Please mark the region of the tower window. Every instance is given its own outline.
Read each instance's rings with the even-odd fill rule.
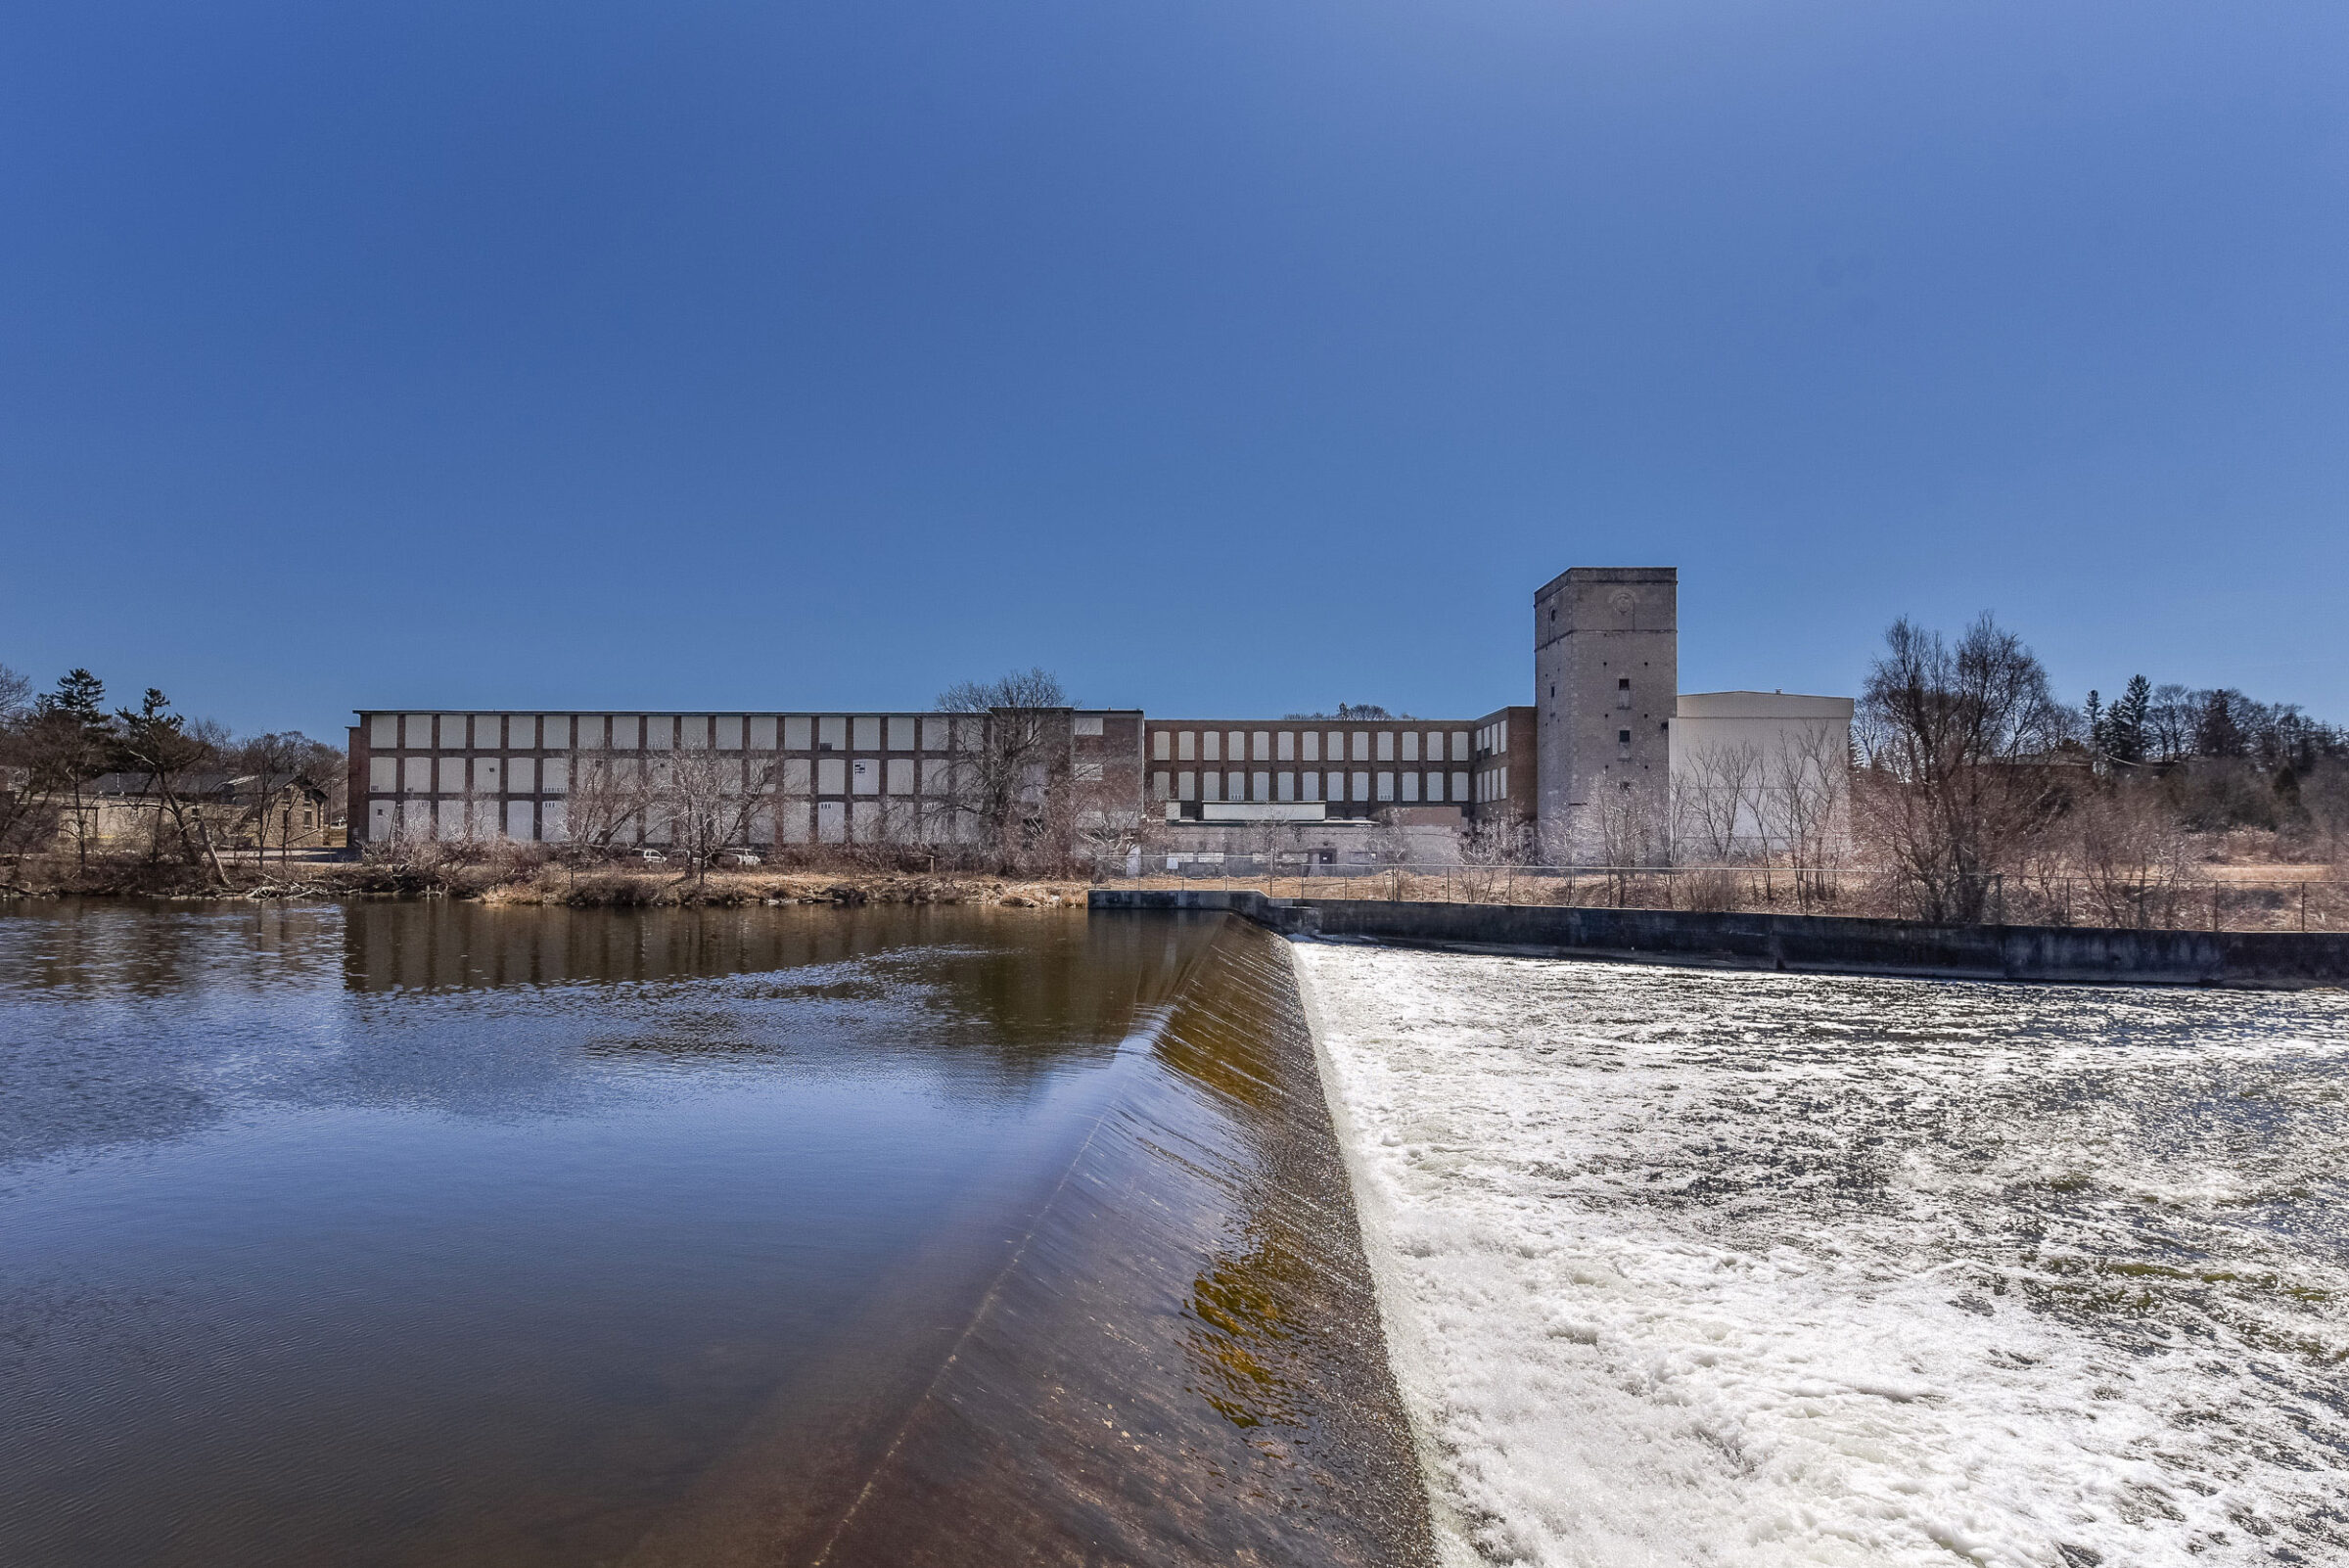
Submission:
[[[1619,744],[1628,746],[1632,739],[1632,732],[1628,729],[1619,730]]]

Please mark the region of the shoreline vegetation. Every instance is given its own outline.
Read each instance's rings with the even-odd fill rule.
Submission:
[[[538,853],[490,850],[468,853],[438,844],[415,847],[435,853],[340,859],[224,859],[219,871],[143,857],[91,857],[85,865],[70,855],[29,857],[0,871],[0,899],[117,898],[226,902],[356,898],[452,898],[493,904],[581,907],[733,907],[792,904],[946,904],[1042,908],[1083,906],[1087,885],[1083,879],[1032,876],[979,868],[932,866],[927,855],[893,864],[859,854],[807,854],[755,867],[693,868],[680,862],[566,861]]]

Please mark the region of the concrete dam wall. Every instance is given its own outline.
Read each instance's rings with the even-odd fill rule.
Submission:
[[[1275,899],[1245,890],[1095,889],[1089,906],[1098,909],[1225,909],[1284,934],[1359,939],[1405,945],[1802,972],[1879,974],[1957,979],[2281,989],[2349,985],[2349,935],[2144,930],[2076,927],[1935,925],[1920,922],[1828,916],[1357,899]]]

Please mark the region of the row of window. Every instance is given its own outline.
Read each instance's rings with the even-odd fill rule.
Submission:
[[[1476,777],[1476,801],[1481,803],[1506,799],[1509,794],[1509,770],[1505,767],[1481,770]]]
[[[745,837],[753,845],[822,843],[973,843],[977,837],[974,813],[937,805],[919,808],[883,802],[783,801],[752,814]],[[379,843],[396,838],[470,841],[504,839],[562,843],[570,837],[565,802],[429,800],[373,802],[370,814],[370,839]],[[671,822],[656,811],[633,816],[615,837],[615,844],[664,846],[673,841]]]
[[[1481,727],[1476,733],[1476,743],[1480,751],[1488,753],[1505,753],[1508,748],[1508,725],[1504,719]]]
[[[369,746],[374,750],[642,750],[948,752],[976,750],[984,740],[986,715],[375,715],[368,721]],[[1097,715],[1077,715],[1072,722],[1077,736],[1100,736],[1103,720]]]
[[[592,781],[658,788],[668,783],[668,762],[654,759],[617,759],[576,764],[570,758],[482,757],[468,758],[414,756],[370,758],[370,794],[453,795],[564,795]],[[792,795],[942,796],[952,793],[954,762],[947,758],[783,758],[763,765],[754,763],[728,784]],[[1104,764],[1097,761],[1077,761],[1072,767],[1076,783],[1100,782]]]
[[[1469,772],[1367,771],[1232,771],[1159,770],[1152,773],[1152,798],[1158,801],[1356,803],[1445,803],[1448,792],[1452,802],[1466,802],[1469,786]]]
[[[1157,730],[1152,731],[1151,754],[1153,761],[1445,761],[1448,736],[1441,731],[1360,731],[1228,730]],[[1450,734],[1451,761],[1469,761],[1469,731],[1454,731]]]

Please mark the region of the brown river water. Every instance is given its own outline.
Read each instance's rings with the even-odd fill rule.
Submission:
[[[36,1564],[480,1564],[1416,1563],[1429,1560],[1426,1510],[1381,1342],[1351,1201],[1285,958],[1270,937],[1220,919],[949,909],[556,912],[428,902],[223,911],[60,904],[0,915],[0,1562]]]

